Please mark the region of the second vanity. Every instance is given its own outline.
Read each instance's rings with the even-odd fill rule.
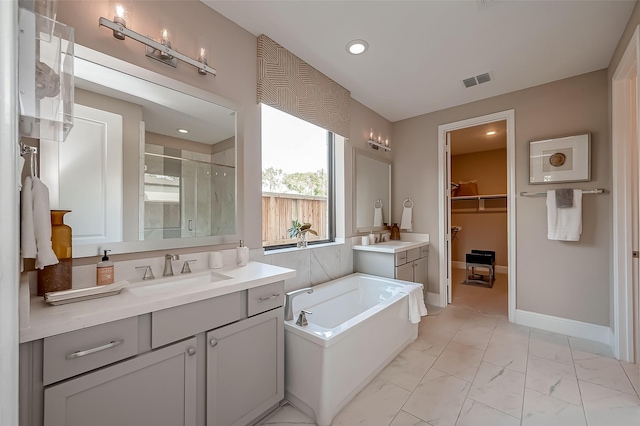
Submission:
[[[246,267],[231,267],[193,275],[211,277],[210,283],[193,285],[168,280],[131,287],[116,296],[57,306],[47,306],[41,298],[32,297],[30,305],[29,325],[21,330],[20,361],[20,426],[197,425],[222,426],[251,424],[284,399],[284,337],[283,322],[284,280],[295,276],[295,271],[252,261]]]
[[[429,243],[428,239],[423,241],[399,241],[395,240],[369,245],[357,245],[353,246],[354,254],[354,265],[355,271],[384,277],[420,283],[427,287]]]

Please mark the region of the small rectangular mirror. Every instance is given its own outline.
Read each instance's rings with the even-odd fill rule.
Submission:
[[[371,230],[383,230],[386,223],[388,226],[391,222],[390,210],[391,196],[391,161],[376,157],[362,150],[354,149],[354,181],[355,185],[354,192],[354,225],[355,232],[367,232]]]

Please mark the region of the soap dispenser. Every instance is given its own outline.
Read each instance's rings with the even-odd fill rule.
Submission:
[[[238,266],[246,266],[248,262],[249,254],[249,248],[245,246],[243,240],[240,240],[240,244],[238,248],[237,249],[237,262]]]
[[[104,250],[104,255],[101,261],[97,265],[97,285],[106,285],[114,283],[114,264],[109,258],[107,254],[110,250]]]

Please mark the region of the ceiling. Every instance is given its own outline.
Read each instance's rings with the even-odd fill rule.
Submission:
[[[350,91],[353,98],[392,122],[605,68],[609,65],[610,60],[635,4],[635,0],[553,1],[534,0],[396,1],[314,1],[308,0],[286,1],[232,1],[200,0],[255,35],[265,34]],[[358,56],[348,54],[344,46],[353,39],[365,39],[369,44],[369,50]],[[491,71],[494,80],[466,89],[462,83],[462,79]]]
[[[496,122],[465,128],[450,132],[450,147],[452,156],[500,149],[506,149],[506,121],[502,120]],[[487,135],[488,132],[496,132],[492,135]]]

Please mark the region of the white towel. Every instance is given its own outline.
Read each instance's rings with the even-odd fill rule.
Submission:
[[[17,181],[18,183],[18,188],[21,189],[22,185],[22,174],[25,162],[24,156],[20,156],[18,159],[18,166],[16,170]]]
[[[413,207],[405,207],[407,206],[403,207],[403,213],[402,213],[400,229],[408,230],[412,230],[412,211]]]
[[[566,208],[557,208],[556,203],[555,190],[551,190],[547,191],[547,208],[548,240],[574,241],[579,241],[582,228],[582,190],[573,189],[573,206]]]
[[[382,207],[375,207],[374,209],[374,213],[373,226],[376,227],[381,227],[383,223],[382,222]]]
[[[420,323],[421,317],[427,315],[427,310],[424,302],[423,289],[423,284],[405,284],[401,292],[408,294],[409,313],[409,319],[413,324]]]
[[[51,220],[49,204],[49,195],[48,188],[41,182],[39,178],[28,176],[25,180],[22,192],[22,218],[21,229],[22,233],[21,244],[21,250],[22,258],[36,258],[36,269],[42,269],[46,266],[57,264],[58,260],[52,248],[51,235]]]

